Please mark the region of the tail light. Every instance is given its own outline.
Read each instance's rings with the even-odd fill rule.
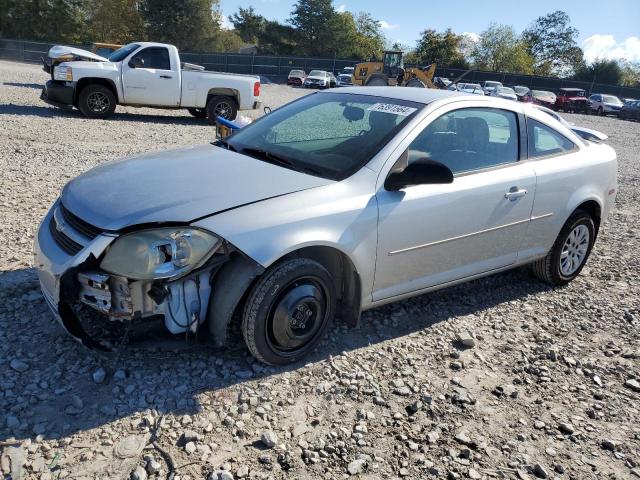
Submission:
[[[254,87],[253,92],[254,97],[259,97],[260,95],[260,83],[259,81],[254,83]]]

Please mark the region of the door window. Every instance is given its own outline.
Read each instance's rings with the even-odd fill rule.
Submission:
[[[454,174],[488,168],[518,161],[518,123],[516,113],[506,110],[487,108],[465,108],[446,113],[429,124],[409,146],[409,162],[426,158],[445,164]]]
[[[573,142],[558,132],[542,123],[532,119],[528,119],[527,124],[528,135],[529,157],[537,157],[562,154],[573,150],[577,147]]]
[[[169,70],[171,69],[168,49],[163,47],[152,47],[145,49],[135,55],[134,58],[140,58],[143,63],[143,68],[148,69]]]

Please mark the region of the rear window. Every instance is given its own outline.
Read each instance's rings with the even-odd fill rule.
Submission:
[[[573,142],[552,128],[542,123],[532,119],[527,120],[528,140],[528,153],[530,158],[558,155],[568,153],[578,147]]]

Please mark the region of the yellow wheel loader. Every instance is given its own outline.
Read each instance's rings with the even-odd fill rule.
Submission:
[[[367,62],[356,64],[352,78],[353,85],[370,86],[402,86],[424,88],[438,88],[433,82],[433,78],[435,73],[436,65],[432,64],[423,68],[416,67],[404,68],[403,57],[403,51],[384,51],[383,62]]]

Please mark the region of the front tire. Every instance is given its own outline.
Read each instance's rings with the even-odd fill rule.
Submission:
[[[419,79],[417,78],[412,78],[406,83],[406,87],[421,88],[426,88],[425,84]]]
[[[334,280],[330,274],[319,262],[306,258],[294,258],[275,265],[262,276],[252,288],[245,304],[242,323],[242,332],[248,348],[255,358],[269,365],[283,365],[293,363],[309,354],[324,336],[332,322],[336,309],[336,290]]]
[[[103,85],[97,84],[91,84],[84,87],[79,93],[77,103],[78,108],[84,116],[91,118],[102,119],[107,118],[115,112],[117,100],[115,96],[111,90]]]
[[[227,120],[234,120],[237,115],[238,106],[234,98],[227,96],[214,96],[209,99],[206,108],[206,113],[209,123],[215,124],[217,116],[225,118]]]
[[[578,276],[586,263],[594,244],[596,231],[593,219],[586,211],[578,210],[572,214],[563,227],[548,255],[532,264],[532,272],[539,279],[555,286],[565,285]]]

